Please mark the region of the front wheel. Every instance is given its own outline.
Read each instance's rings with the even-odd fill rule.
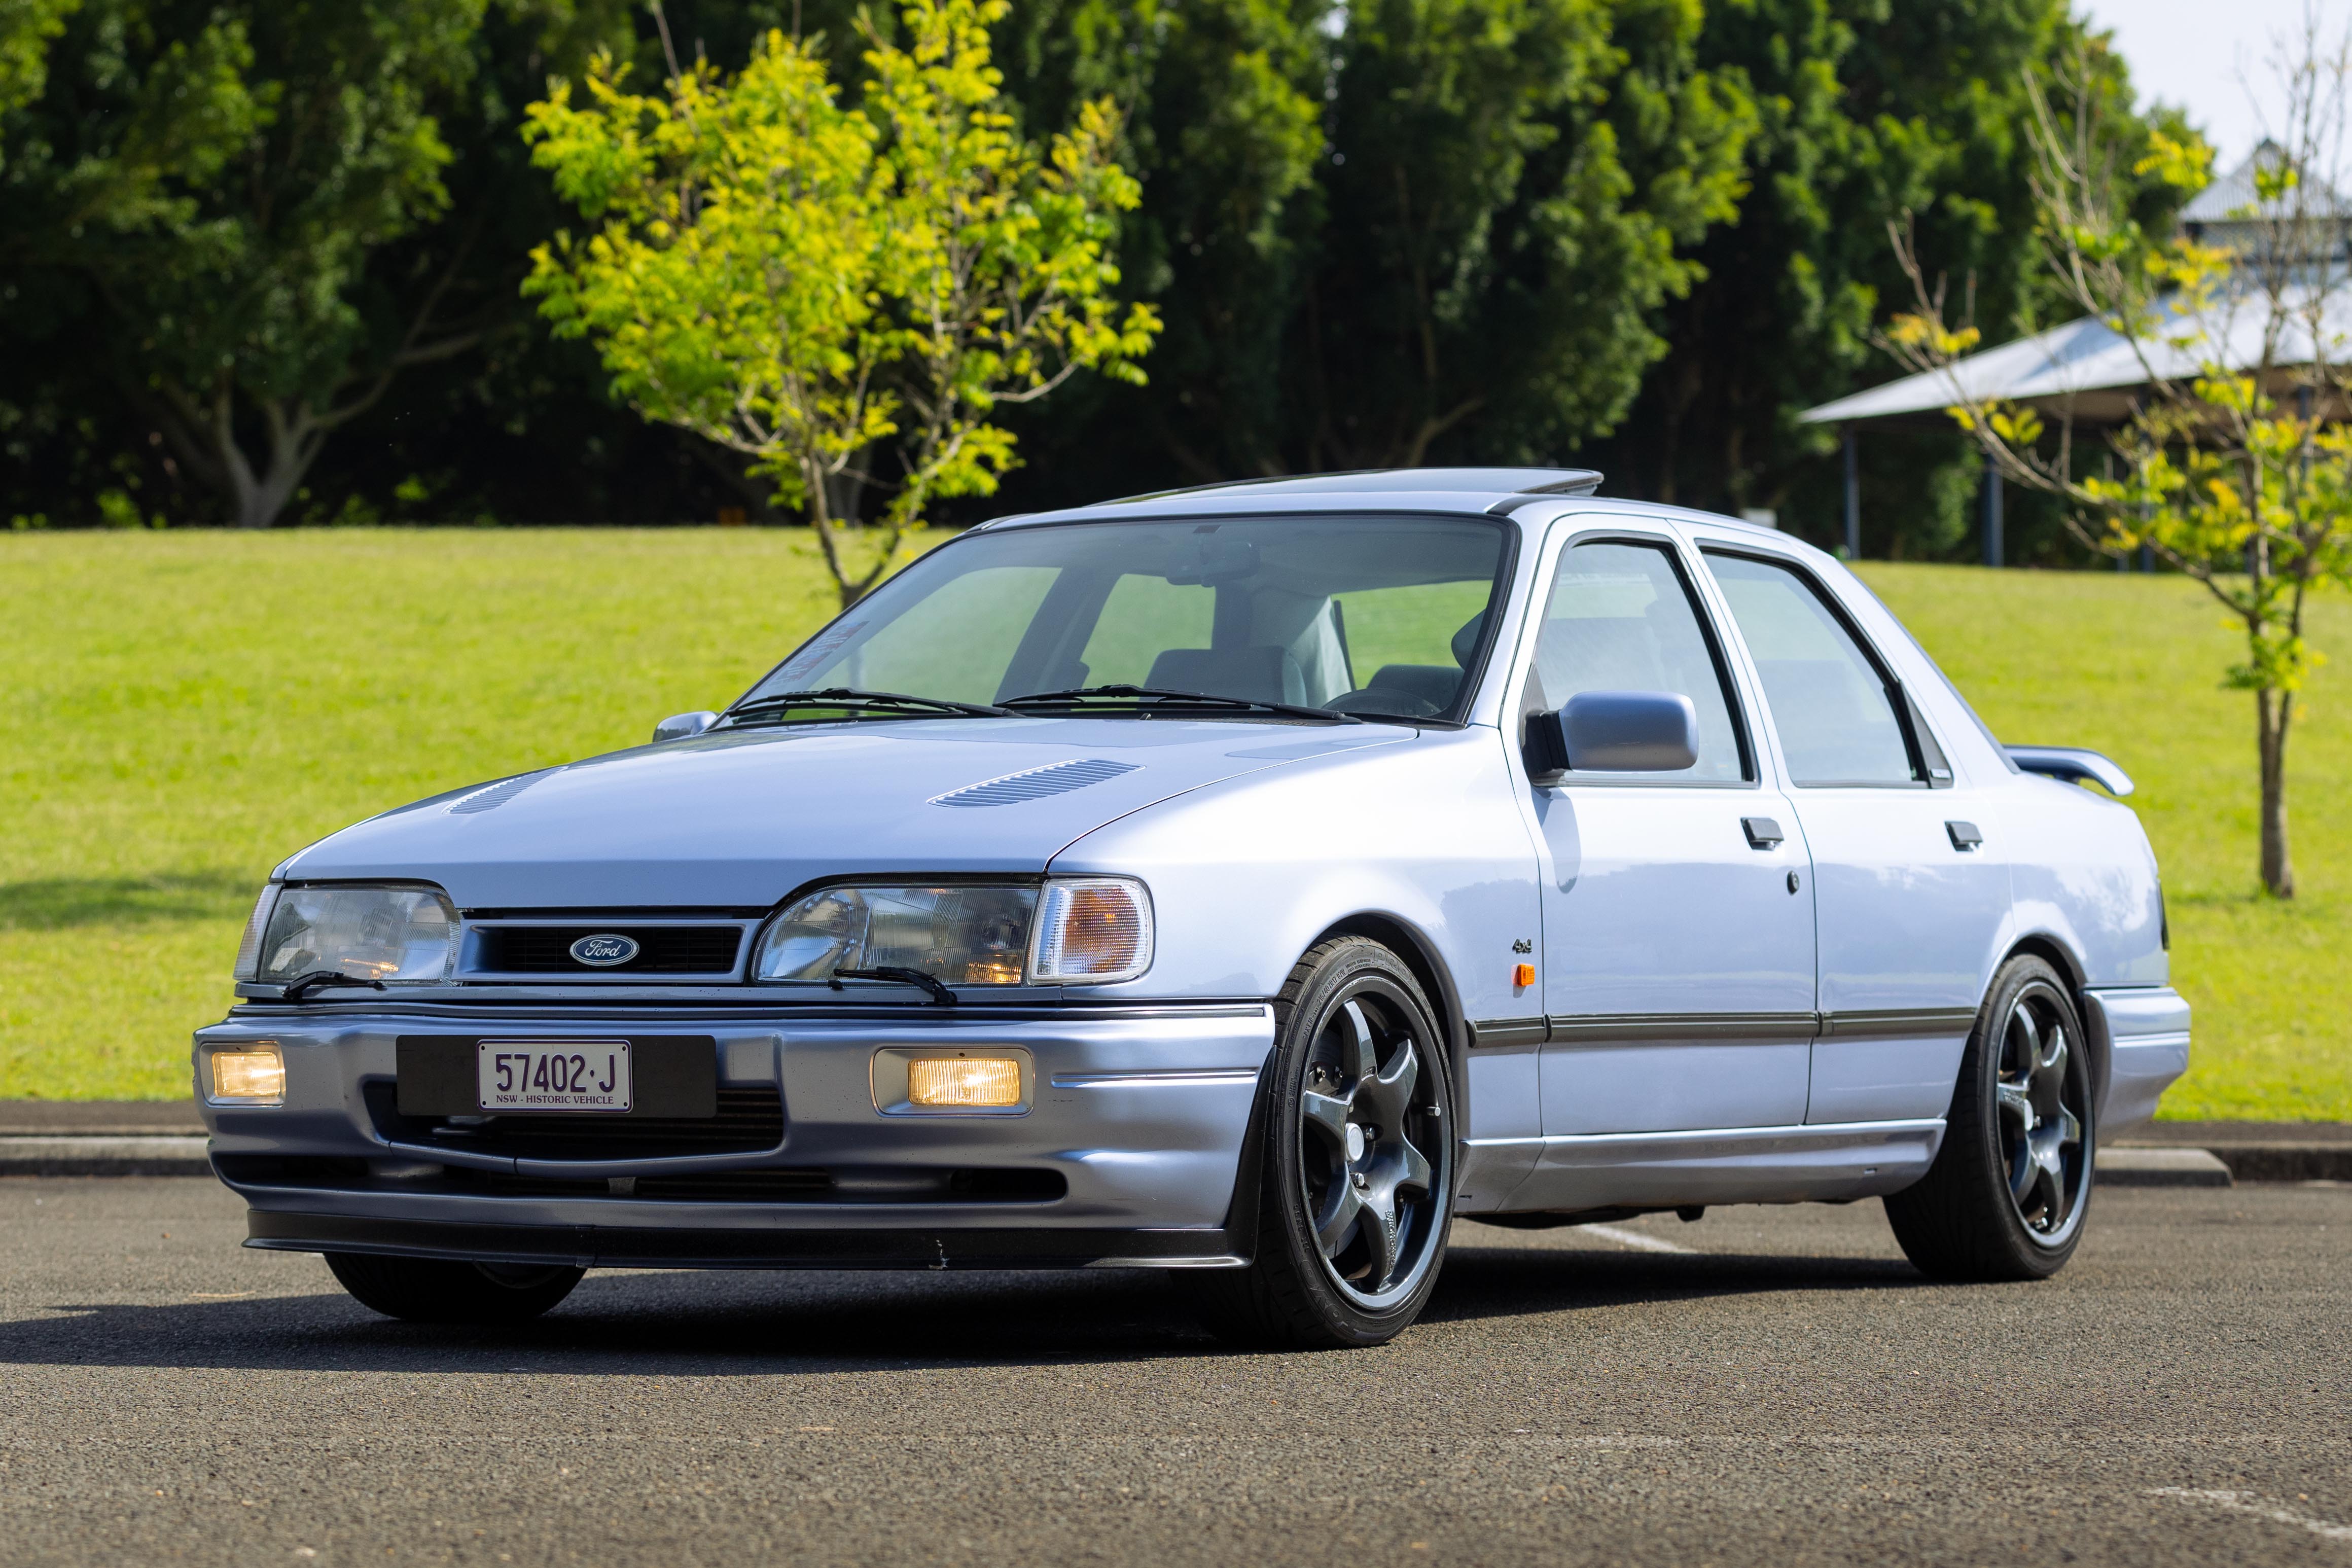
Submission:
[[[1932,1277],[1959,1280],[2017,1280],[2047,1278],[2064,1265],[2080,1241],[2092,1186],[2095,1131],[2091,1063],[2078,1011],[2064,981],[2041,959],[2020,956],[2000,970],[1966,1047],[1942,1147],[1921,1182],[1883,1200],[1895,1237],[1912,1263]]]
[[[490,1325],[517,1323],[539,1317],[562,1301],[583,1279],[583,1269],[562,1266],[519,1266],[329,1252],[325,1260],[339,1282],[361,1303],[385,1316],[413,1321]]]
[[[1447,1239],[1454,1168],[1454,1113],[1445,1059],[1434,1016],[1412,972],[1384,945],[1352,936],[1320,944],[1298,962],[1276,1005],[1279,1031],[1263,1102],[1255,1258],[1247,1268],[1201,1276],[1212,1324],[1224,1336],[1248,1342],[1296,1348],[1368,1346],[1386,1342],[1414,1321],[1433,1291]]]

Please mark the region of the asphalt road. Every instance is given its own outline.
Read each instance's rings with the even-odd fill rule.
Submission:
[[[1431,1317],[1381,1351],[1280,1356],[1231,1353],[1192,1330],[1164,1276],[593,1274],[562,1309],[525,1332],[433,1331],[379,1321],[343,1297],[316,1258],[239,1251],[240,1205],[204,1180],[0,1180],[0,1563],[289,1564],[1209,1563],[1216,1564],[1922,1563],[2352,1563],[2352,1188],[2101,1192],[2083,1252],[2059,1279],[2039,1286],[1933,1287],[1901,1262],[1876,1206],[1717,1210],[1702,1219],[1532,1234],[1462,1226]]]

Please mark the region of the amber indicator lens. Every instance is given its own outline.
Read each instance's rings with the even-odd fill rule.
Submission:
[[[250,1049],[215,1052],[211,1057],[214,1099],[220,1100],[279,1100],[283,1098],[285,1080],[283,1060],[275,1045]]]
[[[1013,1058],[931,1057],[908,1061],[908,1102],[919,1107],[950,1108],[987,1108],[1018,1106],[1022,1100],[1020,1063]]]
[[[1045,889],[1032,977],[1041,982],[1080,984],[1111,983],[1135,978],[1149,968],[1151,956],[1150,913],[1141,884],[1127,879],[1102,878],[1051,881]]]

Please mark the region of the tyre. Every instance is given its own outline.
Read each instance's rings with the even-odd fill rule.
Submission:
[[[379,1314],[411,1321],[489,1325],[520,1323],[541,1316],[564,1300],[583,1277],[582,1268],[559,1266],[517,1266],[329,1252],[325,1260],[337,1279],[353,1298]]]
[[[2079,1012],[2063,978],[2041,959],[2021,956],[1999,971],[1964,1053],[1943,1143],[1926,1178],[1883,1201],[1894,1232],[1910,1261],[1930,1277],[1956,1280],[2019,1280],[2046,1278],[2064,1265],[2081,1238],[2091,1192],[2095,1133],[2092,1066]]]
[[[1276,1000],[1277,1041],[1262,1095],[1257,1143],[1255,1256],[1248,1268],[1194,1276],[1210,1325],[1225,1338],[1255,1345],[1298,1349],[1370,1346],[1393,1338],[1417,1318],[1434,1287],[1446,1244],[1456,1161],[1450,1080],[1435,1015],[1411,972],[1387,947],[1352,936],[1321,943],[1299,961]]]

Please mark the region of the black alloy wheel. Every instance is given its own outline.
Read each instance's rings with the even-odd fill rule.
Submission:
[[[483,1325],[514,1324],[538,1318],[567,1298],[585,1271],[570,1266],[515,1265],[329,1252],[325,1259],[340,1284],[363,1305],[383,1315],[410,1321]]]
[[[1247,1268],[1202,1275],[1212,1323],[1223,1335],[1248,1342],[1305,1349],[1382,1343],[1415,1321],[1433,1288],[1449,1233],[1455,1139],[1445,1054],[1432,1010],[1412,973],[1387,947],[1352,936],[1322,943],[1298,962],[1276,1003],[1279,1035],[1262,1094],[1255,1257]]]
[[[2070,1039],[2074,1020],[2062,1013],[2063,995],[2045,983],[2027,986],[2012,1002],[2003,1024],[1995,1087],[2001,1144],[2011,1198],[2017,1216],[2032,1237],[2046,1241],[2070,1234],[2085,1192],[2088,1110],[2083,1050]]]
[[[2000,969],[1966,1047],[1942,1147],[1925,1179],[1884,1201],[1897,1238],[1915,1265],[1936,1278],[1984,1280],[2043,1279],[2063,1266],[2080,1239],[2093,1184],[2095,1143],[2095,1076],[2079,1011],[2063,977],[2039,958],[2019,957]]]

